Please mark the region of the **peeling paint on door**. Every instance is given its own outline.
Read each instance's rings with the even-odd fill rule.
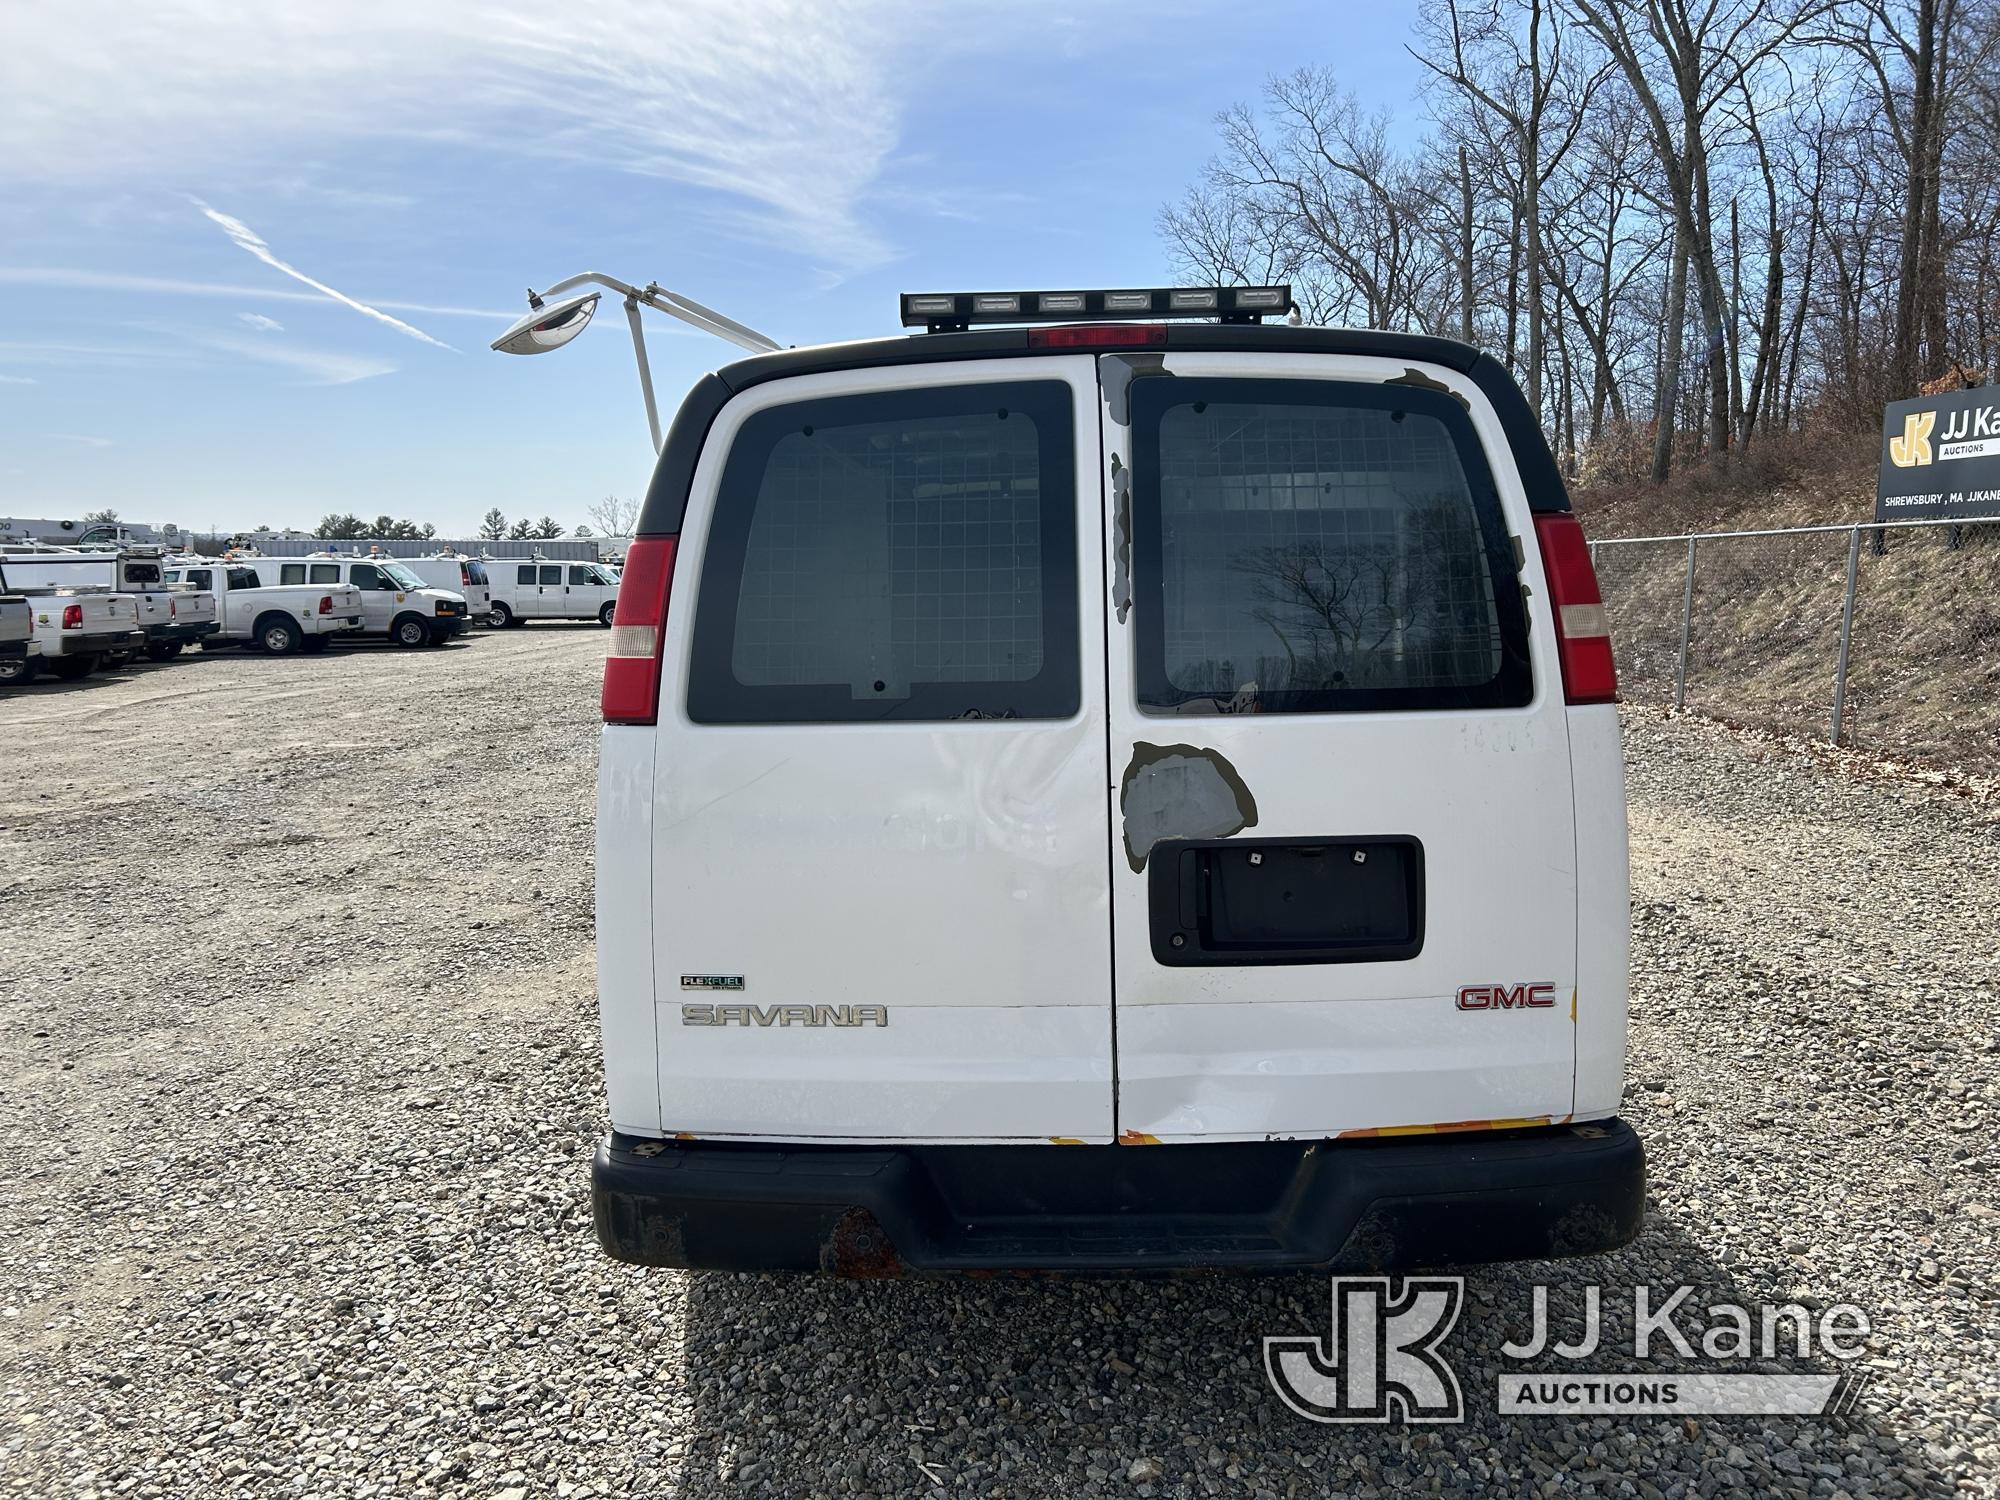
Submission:
[[[1129,385],[1135,379],[1150,376],[1171,376],[1173,372],[1165,368],[1165,356],[1158,354],[1105,355],[1099,361],[1099,383],[1108,418],[1115,426],[1126,427],[1130,424]]]
[[[1184,744],[1162,746],[1136,742],[1121,784],[1120,804],[1127,857],[1133,872],[1143,872],[1148,855],[1159,842],[1174,839],[1206,839],[1228,837],[1258,823],[1258,811],[1254,797],[1233,765],[1216,750]]]
[[[1113,453],[1110,459],[1110,480],[1114,521],[1114,575],[1112,592],[1117,622],[1126,623],[1131,607],[1131,571],[1130,567],[1131,539],[1130,493],[1131,471],[1123,466],[1117,454]]]
[[[1414,368],[1406,367],[1403,375],[1384,380],[1385,384],[1405,385],[1417,388],[1439,392],[1451,397],[1467,410],[1471,410],[1470,403],[1467,397],[1449,385],[1426,375]]]

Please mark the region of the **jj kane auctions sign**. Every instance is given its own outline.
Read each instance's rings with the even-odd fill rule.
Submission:
[[[1990,386],[1893,403],[1886,407],[1876,514],[1877,520],[1912,520],[2000,515],[2000,387]]]

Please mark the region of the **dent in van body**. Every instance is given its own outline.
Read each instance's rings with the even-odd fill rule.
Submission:
[[[1134,873],[1143,872],[1148,856],[1159,842],[1176,839],[1226,838],[1258,823],[1258,809],[1253,795],[1233,765],[1217,750],[1185,744],[1160,746],[1138,741],[1121,782],[1120,805],[1127,858]]]

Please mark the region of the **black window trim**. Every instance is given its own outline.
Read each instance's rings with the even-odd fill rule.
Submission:
[[[711,429],[732,398],[758,385],[807,375],[870,369],[920,369],[937,364],[1047,355],[1050,351],[1030,344],[1026,328],[998,328],[948,334],[928,334],[805,347],[745,358],[700,378],[676,410],[652,474],[636,531],[643,536],[673,535],[681,530],[696,467]],[[1567,513],[1572,508],[1563,478],[1537,417],[1505,364],[1467,344],[1449,338],[1366,329],[1198,324],[1168,324],[1164,351],[1357,356],[1439,366],[1464,375],[1486,398],[1501,426],[1533,513]]]
[[[1165,660],[1165,587],[1158,467],[1160,425],[1167,410],[1199,401],[1405,411],[1438,419],[1454,442],[1480,528],[1500,630],[1501,662],[1494,678],[1477,685],[1384,687],[1330,690],[1292,695],[1312,700],[1304,706],[1259,708],[1258,712],[1290,715],[1521,709],[1533,704],[1535,683],[1530,654],[1530,628],[1506,516],[1485,450],[1464,406],[1453,396],[1412,386],[1295,375],[1216,375],[1136,381],[1132,387],[1132,478],[1131,523],[1135,693],[1140,714],[1158,718],[1219,716],[1230,711],[1211,693],[1190,692],[1172,684]]]
[[[1073,718],[1082,708],[1079,529],[1074,388],[1068,381],[1040,375],[1036,378],[913,386],[814,396],[764,407],[746,415],[733,432],[711,505],[691,628],[684,702],[689,720],[704,725],[931,723],[986,719],[1057,721]],[[736,617],[754,500],[777,435],[796,426],[861,425],[871,410],[904,417],[974,415],[999,406],[1033,418],[1038,436],[1042,623],[1041,671],[1024,681],[913,682],[908,697],[880,700],[856,699],[847,685],[749,685],[736,680],[732,663]],[[754,458],[755,476],[745,473]]]

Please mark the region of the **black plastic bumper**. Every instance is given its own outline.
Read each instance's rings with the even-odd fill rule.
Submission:
[[[699,1269],[820,1271],[855,1277],[1010,1270],[1102,1274],[1306,1270],[1390,1271],[1598,1253],[1628,1243],[1641,1227],[1645,1192],[1644,1148],[1627,1123],[1611,1120],[1520,1132],[1344,1141],[1142,1146],[933,1146],[893,1148],[644,1141],[615,1134],[598,1149],[593,1166],[593,1211],[599,1242],[610,1255],[634,1263]]]
[[[145,630],[135,628],[130,630],[86,634],[64,631],[59,638],[62,649],[58,652],[47,654],[50,661],[58,660],[61,656],[111,652],[135,649],[143,646],[147,639]]]

